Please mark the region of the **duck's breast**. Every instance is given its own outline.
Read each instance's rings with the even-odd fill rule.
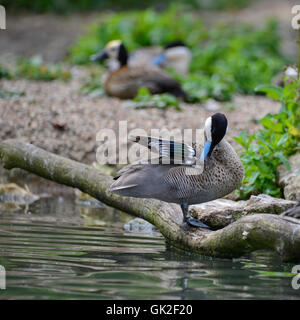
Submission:
[[[189,204],[193,204],[205,202],[220,198],[228,194],[237,188],[242,181],[244,171],[239,158],[231,146],[224,140],[220,145],[216,147],[210,159],[205,164],[203,173],[197,175],[195,171],[189,173],[188,167],[178,166],[170,169],[165,176],[166,183],[169,184],[170,188],[176,191],[177,197],[183,202],[188,202]]]

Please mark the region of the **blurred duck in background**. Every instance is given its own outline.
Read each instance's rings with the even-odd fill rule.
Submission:
[[[190,50],[183,42],[179,41],[175,41],[167,44],[163,49],[159,47],[142,48],[134,52],[129,58],[128,64],[131,66],[147,65],[154,65],[159,67],[163,69],[167,69],[169,68],[173,70],[177,73],[184,76],[188,74],[192,55]]]
[[[186,93],[182,89],[178,81],[173,78],[163,70],[155,65],[140,65],[132,66],[128,64],[128,54],[126,49],[121,40],[113,40],[108,43],[101,53],[91,56],[91,61],[103,60],[107,60],[108,72],[102,80],[104,85],[105,90],[108,95],[124,99],[133,99],[137,94],[139,89],[143,87],[147,88],[151,94],[164,93],[170,93],[177,97],[182,97],[184,100],[188,98]]]

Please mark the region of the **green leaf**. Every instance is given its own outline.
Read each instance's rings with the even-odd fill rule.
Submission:
[[[172,95],[167,93],[160,94],[156,94],[152,95],[147,88],[140,88],[135,98],[126,105],[129,106],[133,107],[137,109],[146,108],[153,108],[166,109],[170,107],[174,107],[176,110],[181,111],[181,109],[179,105],[179,103],[175,96]]]
[[[259,176],[260,174],[258,171],[256,172],[254,172],[248,181],[249,184],[253,184]]]
[[[262,133],[263,132],[258,132],[257,135],[257,140],[261,142],[271,150],[274,151],[274,149],[272,145],[267,141],[266,140]]]
[[[287,142],[290,137],[289,133],[285,133],[278,141],[277,143],[277,147],[281,147],[282,146]]]
[[[269,97],[275,100],[280,102],[282,101],[283,93],[283,89],[280,87],[274,85],[270,85],[260,85],[255,88],[255,91],[264,93]]]
[[[273,128],[274,124],[275,125],[274,121],[273,121],[269,118],[267,117],[265,117],[260,120],[260,121],[262,125],[266,128],[270,129]]]
[[[286,167],[289,171],[291,168],[290,164],[288,160],[284,155],[282,152],[275,152],[274,156],[278,158]]]

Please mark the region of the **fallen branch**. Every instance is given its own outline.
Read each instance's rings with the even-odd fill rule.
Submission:
[[[128,198],[118,196],[109,192],[108,188],[112,181],[112,177],[104,174],[95,168],[48,152],[33,145],[16,140],[7,140],[0,143],[0,158],[5,169],[20,168],[52,181],[79,189],[106,204],[146,220],[155,225],[169,242],[176,247],[206,255],[225,258],[238,257],[244,254],[260,249],[268,249],[277,252],[284,261],[295,261],[300,260],[300,223],[295,219],[269,214],[256,214],[242,218],[220,230],[214,231],[193,228],[182,223],[182,214],[178,205],[165,203],[156,200]]]

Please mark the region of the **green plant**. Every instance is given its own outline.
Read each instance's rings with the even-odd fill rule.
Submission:
[[[12,77],[12,76],[9,70],[6,68],[0,65],[0,79],[4,78],[9,79],[13,78]]]
[[[166,109],[172,107],[179,111],[181,111],[181,109],[177,100],[173,95],[167,93],[159,94],[153,94],[153,95],[149,92],[147,88],[140,88],[137,95],[136,96],[132,101],[128,101],[126,104],[127,106],[137,108],[135,109],[147,108],[151,108]]]
[[[239,191],[242,198],[247,198],[250,194],[265,193],[273,196],[280,197],[281,191],[276,180],[276,172],[277,168],[280,164],[284,164],[289,170],[290,166],[288,157],[300,149],[300,81],[296,79],[285,81],[284,88],[269,85],[257,87],[257,91],[265,93],[269,97],[282,103],[282,108],[278,114],[268,114],[259,121],[263,127],[255,134],[249,136],[244,132],[238,137],[233,138],[243,147],[241,159],[245,169],[245,175],[243,183]]]
[[[83,85],[82,85],[80,89],[80,93],[81,93],[92,98],[105,96],[105,91],[102,85],[101,80],[99,73],[92,73],[85,81]]]
[[[131,51],[143,46],[161,45],[176,39],[184,41],[191,45],[195,45],[200,39],[204,39],[205,35],[203,31],[203,25],[199,18],[190,13],[179,11],[178,6],[173,5],[166,11],[162,13],[157,13],[153,10],[149,9],[142,11],[131,11],[124,13],[107,14],[101,16],[99,23],[92,24],[88,33],[80,38],[70,50],[70,62],[77,64],[85,64],[90,62],[90,55],[104,48],[109,41],[115,39],[122,39],[126,45],[127,49]]]
[[[16,76],[33,80],[40,80],[49,81],[59,79],[64,80],[68,80],[71,76],[70,71],[62,67],[60,64],[52,65],[45,64],[40,56],[35,56],[30,59],[19,59],[15,73]]]
[[[133,51],[140,47],[158,45],[163,45],[176,39],[184,41],[192,51],[192,60],[190,68],[190,73],[186,78],[172,73],[180,82],[191,98],[192,102],[206,99],[211,97],[218,100],[230,100],[235,93],[254,94],[254,88],[261,83],[270,83],[273,78],[287,62],[279,50],[279,36],[277,30],[277,22],[273,20],[268,21],[264,28],[259,29],[243,24],[219,24],[207,29],[197,15],[186,11],[177,5],[173,5],[166,11],[158,13],[151,9],[143,11],[134,11],[101,16],[101,22],[92,25],[89,32],[81,38],[70,50],[69,60],[73,63],[78,64],[90,63],[90,56],[103,48],[111,39],[122,39],[129,51]]]

